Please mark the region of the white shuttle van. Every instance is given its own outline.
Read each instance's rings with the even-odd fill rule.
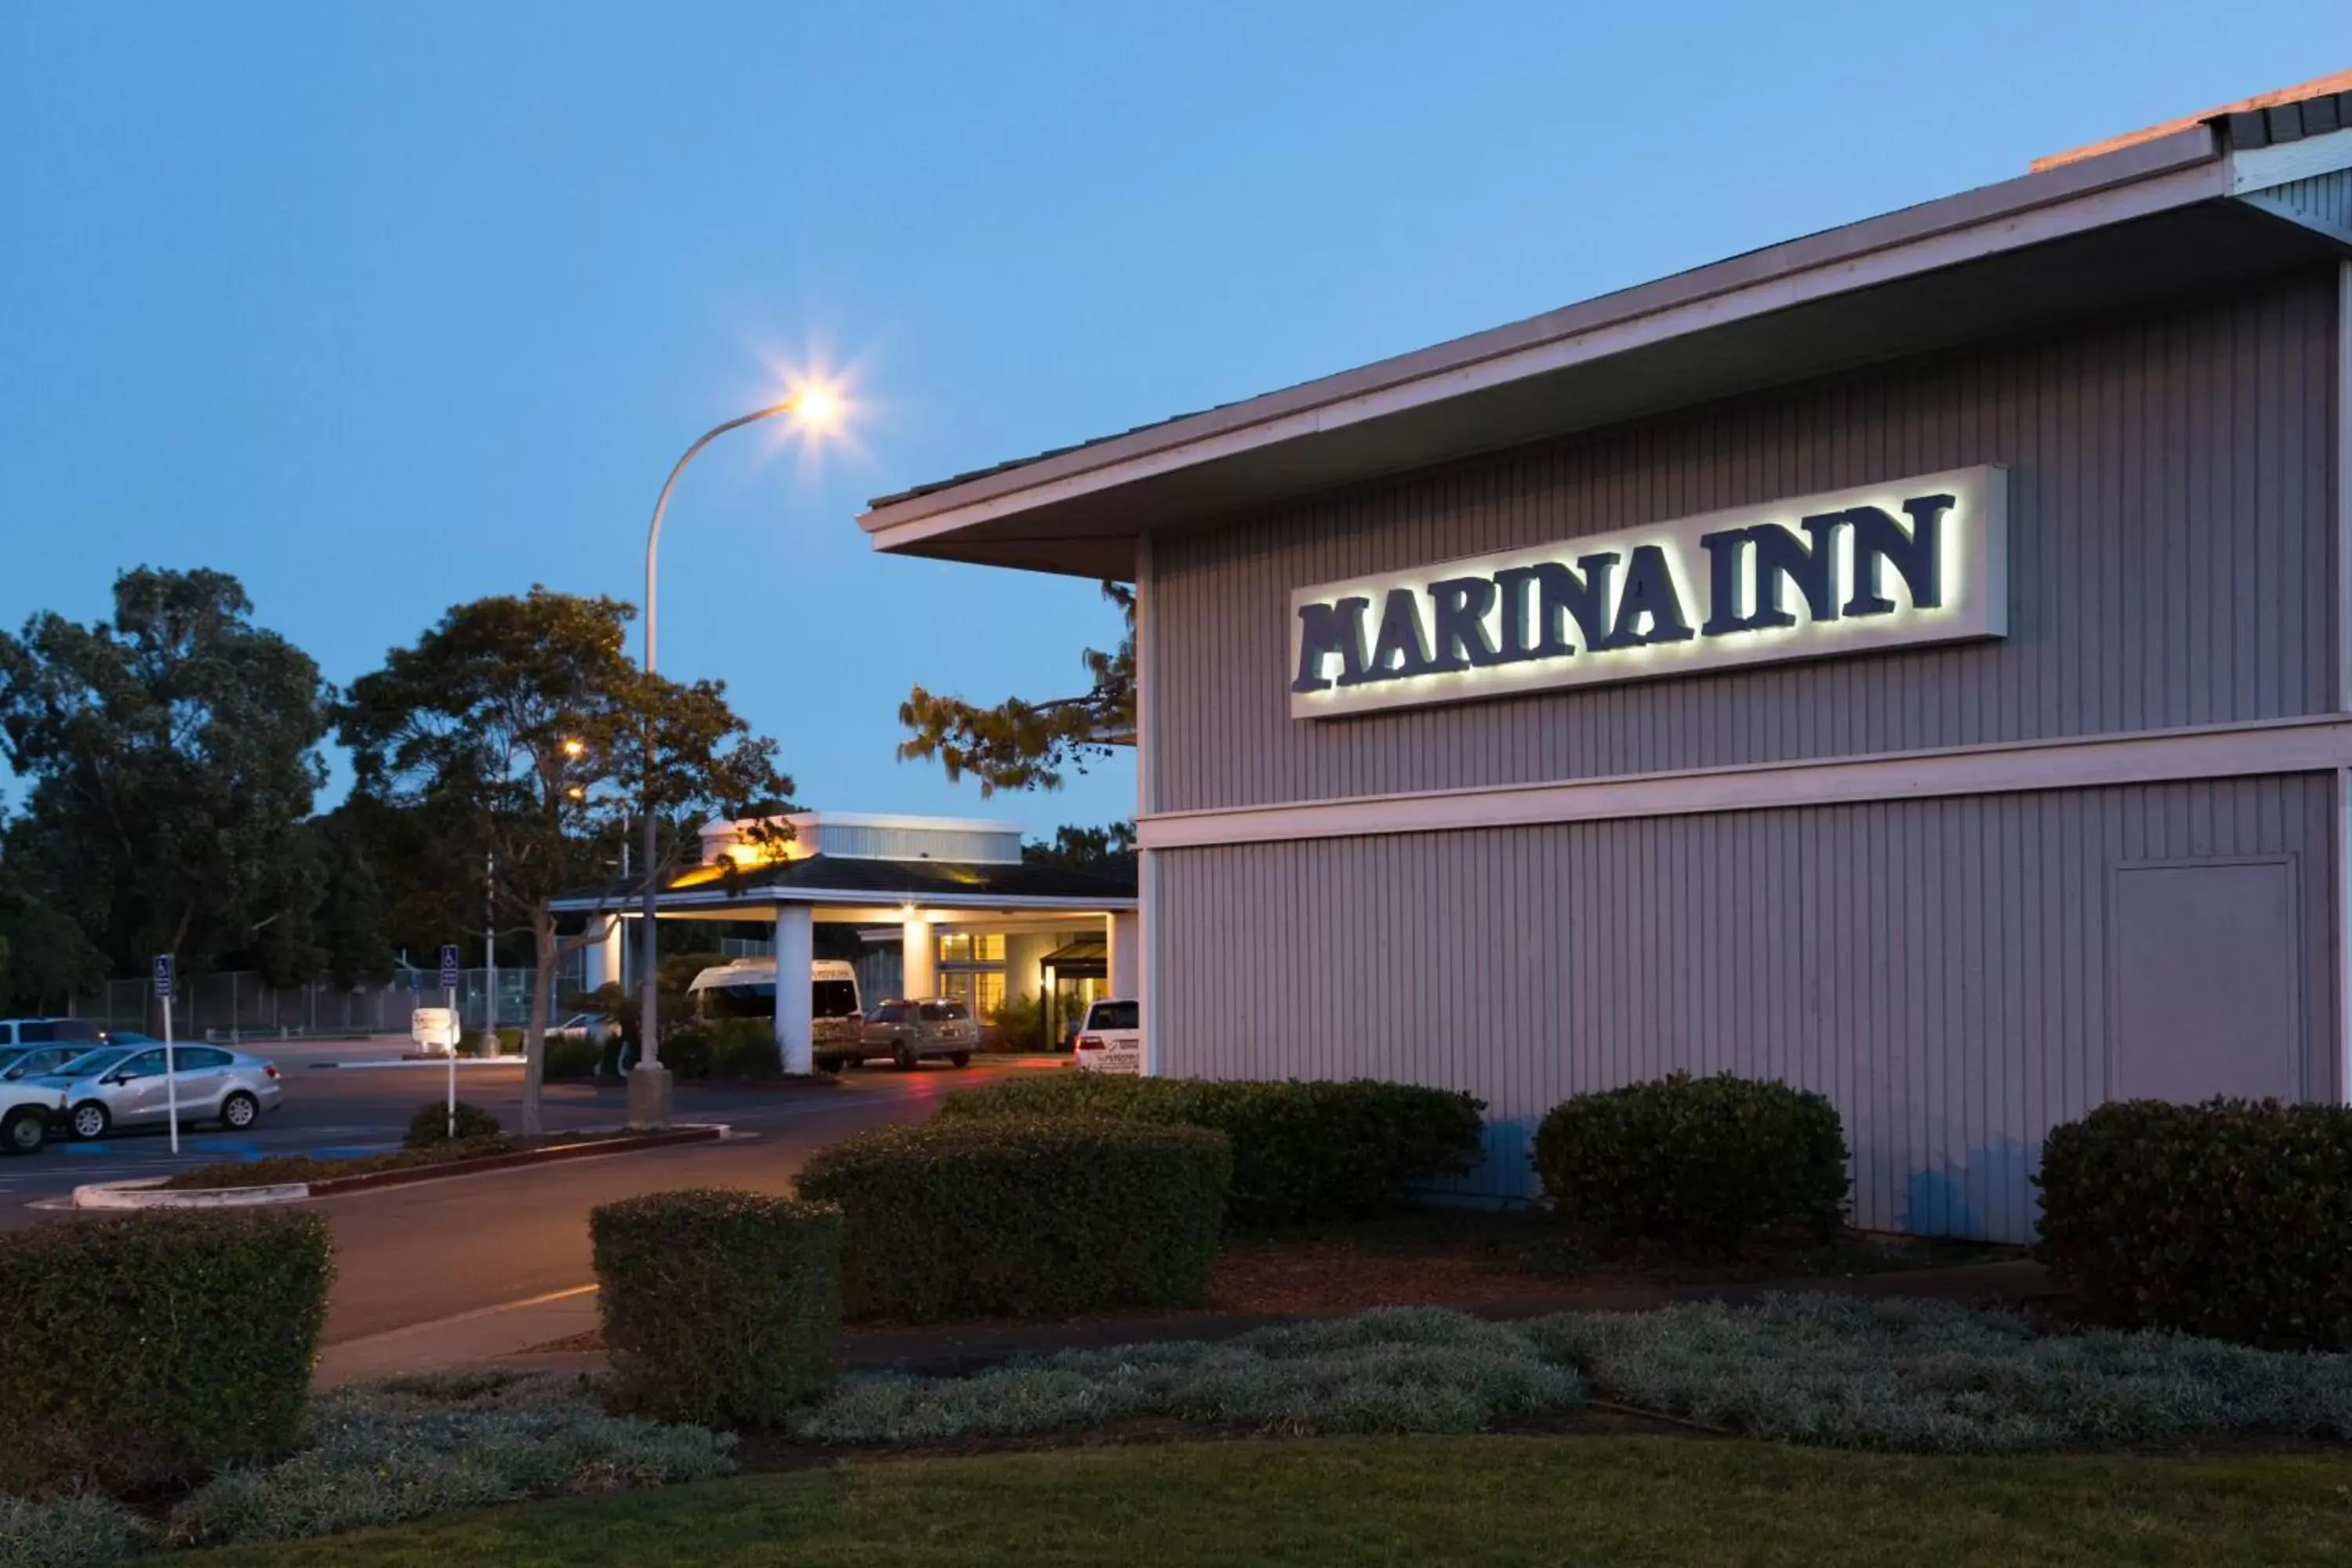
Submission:
[[[814,1057],[821,1067],[842,1058],[855,1058],[862,1048],[863,1020],[857,979],[852,963],[836,960],[814,960],[810,967]],[[699,1016],[709,1017],[747,1017],[773,1019],[777,965],[772,958],[748,958],[702,971],[688,985]]]

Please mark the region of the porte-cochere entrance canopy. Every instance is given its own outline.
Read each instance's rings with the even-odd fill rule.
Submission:
[[[671,878],[657,898],[660,918],[745,922],[747,935],[772,942],[779,975],[805,968],[816,956],[815,925],[847,927],[869,944],[895,929],[899,944],[896,994],[911,998],[941,994],[959,985],[982,1015],[1041,986],[1039,957],[1081,940],[1099,942],[1106,951],[1101,989],[1124,997],[1137,994],[1137,873],[1131,857],[1081,869],[1024,861],[1018,825],[983,820],[810,812],[783,818],[791,836],[782,843],[753,843],[749,823],[718,823],[702,829],[700,861]],[[585,918],[599,939],[590,949],[585,978],[591,987],[627,973],[622,958],[628,926],[641,916],[637,889],[619,885],[557,900],[558,914]],[[809,986],[780,984],[775,988],[777,1041],[788,1073],[812,1069],[813,1024]],[[1037,1000],[1051,1014],[1059,999],[1049,978]]]

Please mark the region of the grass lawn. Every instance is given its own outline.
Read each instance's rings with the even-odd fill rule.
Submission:
[[[849,1462],[830,1468],[761,1475],[600,1500],[522,1506],[331,1540],[190,1554],[173,1562],[373,1568],[446,1563],[709,1565],[1066,1564],[1450,1563],[2345,1563],[2352,1561],[2352,1463],[2341,1453],[2249,1453],[2207,1458],[2076,1456],[2027,1459],[1926,1459],[1671,1436],[1483,1436],[1222,1442]]]

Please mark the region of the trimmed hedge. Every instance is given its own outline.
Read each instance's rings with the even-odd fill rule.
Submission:
[[[446,1100],[427,1101],[413,1114],[404,1138],[404,1147],[412,1150],[427,1148],[451,1141],[449,1134],[451,1108]],[[494,1114],[483,1108],[459,1100],[455,1105],[456,1141],[469,1142],[499,1137],[502,1128]]]
[[[1826,1239],[1843,1229],[1850,1182],[1840,1116],[1826,1097],[1780,1083],[1744,1079],[1727,1073],[1702,1078],[1678,1072],[1665,1079],[1576,1096],[1549,1110],[1538,1128],[1531,1158],[1551,1205],[1563,1219],[1606,1237],[1722,1248],[1764,1234],[1791,1231]]]
[[[1103,1120],[997,1119],[940,1121],[871,1130],[818,1152],[797,1180],[803,1197],[838,1205],[845,1215],[844,1298],[849,1315],[924,1320],[991,1313],[1046,1318],[1113,1307],[1181,1307],[1202,1300],[1215,1253],[1233,1160],[1223,1135],[1198,1128],[1140,1126]]]
[[[618,1398],[625,1406],[663,1420],[717,1426],[774,1427],[793,1407],[827,1388],[841,1314],[842,1215],[833,1207],[741,1192],[705,1189],[663,1193],[602,1205],[592,1211],[590,1229],[604,1340]]]
[[[0,1237],[0,1493],[23,1493],[74,1484],[133,1493],[193,1481],[226,1465],[265,1458],[290,1447],[299,1436],[333,1268],[329,1227],[318,1215],[278,1210],[238,1212],[160,1211],[60,1222]]]
[[[723,1018],[693,1025],[664,1037],[660,1052],[662,1063],[679,1079],[729,1082],[772,1081],[782,1077],[780,1049],[772,1025],[756,1019]]]
[[[2219,1099],[2196,1107],[2146,1100],[2107,1104],[2050,1131],[2042,1152],[2042,1254],[2057,1283],[2076,1294],[2090,1316],[2118,1326],[2160,1328],[2280,1349],[2352,1350],[2352,1108]]]
[[[1269,1226],[1360,1217],[1398,1206],[1417,1184],[1469,1172],[1480,1159],[1484,1103],[1463,1092],[1368,1079],[1250,1081],[1134,1077],[1066,1071],[1026,1074],[947,1099],[940,1117],[958,1121],[1003,1117],[1109,1118],[1125,1121],[1195,1126],[1224,1133],[1232,1143],[1234,1170],[1227,1211],[1239,1223]]]
[[[603,1048],[595,1042],[583,1036],[551,1036],[544,1040],[543,1076],[549,1080],[585,1079],[596,1077],[603,1056]]]

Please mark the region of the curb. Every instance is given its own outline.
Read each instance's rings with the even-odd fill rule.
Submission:
[[[166,1176],[79,1185],[73,1190],[69,1206],[76,1210],[121,1212],[150,1209],[207,1209],[253,1207],[299,1201],[309,1196],[310,1189],[302,1183],[240,1188],[165,1191],[162,1185]]]
[[[362,1061],[320,1061],[305,1064],[311,1070],[378,1070],[393,1068],[431,1068],[446,1071],[451,1058],[441,1055],[404,1056],[395,1058]],[[525,1065],[527,1058],[518,1054],[488,1057],[460,1057],[457,1058],[457,1067],[517,1067]]]
[[[476,1159],[332,1177],[311,1183],[246,1187],[166,1190],[164,1176],[82,1185],[73,1189],[69,1207],[78,1210],[209,1209],[261,1206],[577,1159],[602,1157],[679,1145],[729,1141],[739,1136],[728,1124],[699,1124],[632,1137],[557,1145]]]

